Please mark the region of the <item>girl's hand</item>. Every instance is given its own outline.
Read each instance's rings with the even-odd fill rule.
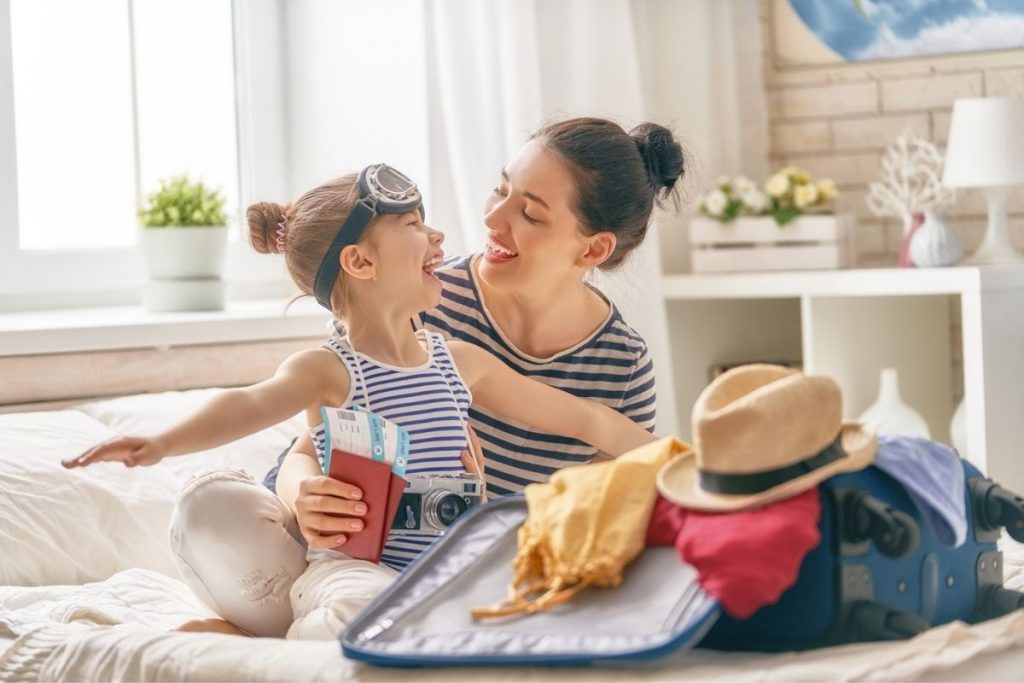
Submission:
[[[363,529],[362,517],[367,511],[367,505],[361,501],[362,493],[356,486],[322,475],[304,478],[299,484],[299,493],[295,501],[296,521],[310,549],[342,549],[349,536]]]
[[[87,466],[96,462],[109,461],[120,461],[127,467],[154,465],[167,456],[167,449],[157,438],[145,437],[119,436],[108,440],[93,447],[76,457],[62,461],[62,465],[68,469]]]
[[[482,448],[475,432],[468,424],[466,427],[470,449],[462,452],[461,457],[462,463],[467,472],[479,476],[481,481],[481,502],[486,503],[488,498],[486,490],[485,469],[485,462]]]

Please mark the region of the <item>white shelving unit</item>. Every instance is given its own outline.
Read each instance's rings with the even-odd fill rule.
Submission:
[[[962,334],[963,387],[966,398],[967,458],[1002,483],[1024,491],[1024,267],[963,267],[947,269],[885,269],[665,276],[662,281],[668,316],[676,394],[683,434],[689,438],[689,409],[707,382],[711,365],[757,361],[801,361],[806,372],[833,376],[843,389],[845,416],[854,418],[876,399],[880,368],[898,368],[902,397],[927,419],[933,438],[949,443],[949,422],[954,410],[954,371],[958,366],[952,332],[958,326]]]

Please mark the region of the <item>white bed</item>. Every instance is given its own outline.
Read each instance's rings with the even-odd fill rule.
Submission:
[[[799,654],[753,655],[696,652],[670,669],[498,669],[388,670],[358,665],[343,658],[336,643],[259,640],[220,635],[169,632],[177,623],[206,614],[176,578],[167,548],[166,529],[175,494],[183,480],[196,471],[218,467],[237,467],[260,477],[301,426],[296,419],[212,452],[169,460],[156,467],[127,470],[119,465],[103,465],[72,472],[62,470],[58,460],[118,431],[148,432],[198,405],[210,390],[136,396],[84,404],[68,410],[0,415],[0,680],[336,680],[359,681],[404,680],[728,680],[732,681],[819,680],[1019,680],[1024,669],[1024,611],[980,626],[947,625],[908,642],[849,646]],[[1024,553],[1019,545],[1006,544],[1008,585],[1024,588]]]

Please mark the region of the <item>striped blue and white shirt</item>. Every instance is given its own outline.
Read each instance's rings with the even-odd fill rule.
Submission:
[[[403,426],[410,434],[410,450],[405,476],[449,474],[465,472],[460,453],[468,449],[466,429],[471,394],[459,376],[446,342],[441,335],[421,329],[418,333],[429,349],[429,360],[419,367],[397,367],[384,364],[353,349],[344,337],[334,336],[324,346],[336,354],[345,365],[351,380],[350,394],[342,407],[357,406]],[[436,539],[436,535],[413,533],[396,534],[392,531],[384,545],[381,562],[399,571]],[[322,465],[325,455],[325,431],[322,424],[310,429]]]
[[[517,372],[580,397],[596,400],[618,411],[650,430],[654,431],[656,394],[653,364],[644,340],[627,325],[613,304],[606,321],[595,333],[577,345],[548,358],[533,357],[516,348],[502,333],[486,310],[471,265],[472,256],[450,260],[435,273],[443,283],[442,301],[438,307],[421,315],[419,325],[454,339],[470,342],[492,353]],[[480,440],[486,460],[486,476],[489,495],[503,495],[520,491],[529,483],[547,481],[551,474],[567,466],[589,463],[597,453],[596,449],[580,441],[539,431],[496,415],[479,407],[470,409],[470,421]]]

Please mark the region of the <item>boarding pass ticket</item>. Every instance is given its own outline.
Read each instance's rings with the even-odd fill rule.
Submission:
[[[394,473],[403,477],[408,462],[410,445],[410,438],[407,431],[396,423],[385,419],[373,413],[362,410],[322,407],[321,411],[325,432],[325,450],[328,454],[335,449],[389,463]],[[325,465],[325,471],[329,471],[329,460]]]

